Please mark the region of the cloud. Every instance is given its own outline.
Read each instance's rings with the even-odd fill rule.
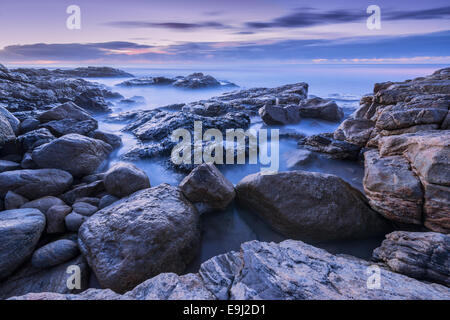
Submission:
[[[106,25],[121,28],[162,28],[176,30],[182,30],[205,29],[226,29],[230,28],[230,27],[221,23],[211,21],[195,23],[171,22],[161,22],[157,23],[153,22],[137,21],[117,21],[113,22],[109,22],[104,24]]]
[[[256,21],[246,22],[245,27],[254,29],[277,28],[290,28],[309,27],[319,25],[323,25],[361,21],[367,19],[367,15],[365,11],[361,11],[345,9],[325,11],[320,11],[309,7],[297,8],[294,13],[281,16],[269,21],[264,21],[260,22]],[[442,7],[425,10],[401,11],[395,11],[381,10],[382,19],[387,20],[417,20],[440,19],[450,18],[450,7]]]

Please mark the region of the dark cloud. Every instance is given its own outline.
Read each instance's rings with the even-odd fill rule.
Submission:
[[[218,22],[209,21],[205,22],[193,23],[171,22],[165,22],[157,23],[153,22],[137,21],[118,21],[106,23],[106,25],[122,28],[163,28],[177,30],[207,29],[226,29],[230,27]]]
[[[361,21],[367,19],[368,15],[365,11],[349,10],[343,10],[319,11],[313,8],[298,8],[292,13],[276,18],[270,21],[262,22],[253,21],[245,23],[246,27],[255,29],[274,28],[288,28],[309,27],[318,25],[322,25]],[[450,17],[450,7],[443,7],[425,10],[405,11],[390,11],[381,9],[382,19],[389,20],[409,20],[442,19]]]

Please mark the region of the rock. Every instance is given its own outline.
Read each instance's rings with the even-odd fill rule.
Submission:
[[[63,233],[66,231],[66,226],[65,219],[68,214],[72,211],[72,208],[66,205],[56,205],[51,207],[47,210],[45,214],[47,219],[47,226],[46,231],[48,234]]]
[[[70,240],[62,239],[50,243],[40,248],[33,253],[31,261],[31,264],[33,267],[43,269],[59,265],[72,259],[78,256],[79,252],[78,246],[76,242]]]
[[[76,176],[81,176],[93,173],[107,157],[112,150],[111,146],[102,141],[75,134],[69,134],[45,144],[34,150],[32,156],[35,163],[41,168],[53,168],[65,170]]]
[[[25,152],[31,151],[35,148],[50,142],[56,138],[48,129],[44,128],[39,129],[30,131],[18,137],[17,140],[20,145],[21,149]]]
[[[4,279],[13,273],[32,253],[38,242],[45,227],[46,222],[45,217],[41,212],[35,209],[17,209],[4,211],[0,213],[0,243],[2,244],[0,248],[0,279]]]
[[[347,160],[357,160],[359,156],[360,147],[351,143],[344,141],[340,141],[333,138],[332,134],[321,134],[317,135],[313,135],[300,140],[299,140],[298,144],[303,147],[312,151],[318,152],[324,154],[330,158],[334,159]]]
[[[334,139],[339,140],[346,141],[360,147],[365,147],[371,136],[374,129],[374,122],[370,120],[362,119],[348,119],[342,123],[334,133]]]
[[[10,191],[8,191],[5,196],[5,209],[8,210],[18,209],[29,201],[28,199],[14,192]]]
[[[292,169],[309,163],[315,158],[315,155],[310,151],[303,149],[297,149],[299,150],[290,151],[287,158],[286,163],[288,169]]]
[[[100,200],[99,205],[99,209],[102,209],[112,204],[120,199],[114,196],[110,195],[104,195]]]
[[[56,197],[51,196],[47,196],[47,197],[40,198],[22,205],[21,209],[22,208],[33,208],[37,209],[43,213],[46,214],[49,209],[54,206],[58,206],[65,205],[65,203],[60,199]]]
[[[95,139],[101,140],[107,143],[113,147],[114,149],[118,148],[122,145],[122,141],[121,137],[114,134],[98,130],[96,130],[91,133],[90,137],[91,137]]]
[[[212,258],[201,265],[200,274],[190,274],[179,276],[172,273],[165,273],[147,280],[132,290],[120,296],[108,289],[90,289],[80,294],[57,294],[51,293],[29,294],[11,299],[16,300],[119,300],[168,299],[191,300],[197,299],[252,300],[352,300],[356,299],[367,300],[448,300],[450,296],[450,289],[438,284],[428,284],[388,270],[363,260],[348,256],[334,255],[299,241],[289,240],[277,244],[253,241],[242,244],[239,252],[232,252]],[[381,282],[380,288],[369,287],[370,277],[373,273],[371,268],[379,267]]]
[[[301,120],[299,106],[297,105],[289,105],[285,106],[273,105],[266,105],[259,110],[259,114],[262,120],[268,125],[281,125],[298,123]]]
[[[199,218],[196,209],[188,202],[177,188],[164,184],[157,187],[140,191],[114,204],[99,211],[83,224],[79,232],[79,246],[103,288],[112,288],[115,292],[125,292],[145,280],[162,272],[183,272],[186,266],[193,259],[199,244]]]
[[[4,107],[5,106],[0,105],[0,114],[7,119],[14,133],[17,134],[19,133],[19,129],[20,121]]]
[[[25,69],[21,68],[12,70],[13,71],[23,73],[29,76],[34,76],[38,75],[42,76],[61,77],[69,77],[92,78],[104,78],[111,77],[115,78],[124,77],[133,77],[133,75],[129,73],[125,72],[121,70],[109,67],[96,67],[90,66],[88,67],[81,67],[73,69],[57,69],[53,70],[41,69]]]
[[[42,124],[47,122],[69,119],[80,121],[93,120],[92,116],[87,112],[72,102],[66,102],[68,103],[61,104],[51,109],[40,114],[38,118]]]
[[[88,217],[86,217],[77,213],[72,211],[72,212],[65,216],[65,225],[67,229],[68,230],[74,232],[78,232],[82,224],[86,221]]]
[[[425,233],[397,231],[387,235],[381,246],[374,251],[373,255],[376,260],[382,261],[387,264],[392,271],[399,273],[418,279],[439,283],[450,287],[450,236],[438,233],[430,232]]]
[[[1,114],[0,115],[0,148],[4,147],[5,145],[6,144],[10,142],[15,140],[15,135],[13,130],[7,118]]]
[[[34,118],[30,117],[28,117],[20,123],[20,125],[19,132],[22,134],[38,129],[38,127],[40,123],[40,121]]]
[[[273,174],[263,174],[259,173],[247,176],[239,182],[236,188],[238,202],[246,207],[250,208],[266,221],[274,229],[289,238],[311,240],[329,240],[349,238],[358,238],[378,235],[389,230],[388,224],[378,214],[371,210],[362,194],[338,177],[333,175],[300,171],[292,171]]]
[[[27,264],[18,270],[16,273],[0,284],[0,298],[3,299],[9,298],[15,296],[19,296],[27,294],[38,294],[42,292],[51,292],[52,297],[58,293],[61,294],[78,293],[88,288],[89,275],[90,275],[89,269],[85,261],[81,255],[79,257],[60,265],[46,269],[36,268],[32,267],[31,264]],[[73,270],[68,267],[80,267],[80,289],[68,289],[67,282],[73,285]]]
[[[104,99],[102,92],[97,88],[83,92],[74,98],[73,102],[79,106],[92,112],[98,113],[102,113],[109,112],[110,108]]]
[[[91,120],[80,121],[71,119],[63,119],[65,120],[51,121],[46,123],[40,126],[51,131],[56,137],[60,137],[69,134],[89,135],[90,133],[98,128],[98,124],[96,120],[93,119]]]
[[[402,223],[422,225],[422,216],[423,194],[422,187],[419,179],[410,169],[409,163],[402,156],[396,156],[380,157],[377,150],[373,150],[365,153],[365,174],[363,182],[364,189],[371,205],[374,209],[390,220]]]
[[[95,207],[98,207],[100,200],[99,198],[95,197],[83,197],[81,198],[77,198],[75,201],[75,203],[82,202],[89,204]]]
[[[98,180],[90,183],[78,185],[76,186],[71,190],[67,192],[63,195],[63,198],[66,203],[71,205],[78,199],[83,197],[87,197],[94,196],[104,191],[105,189],[104,184],[102,180]]]
[[[25,197],[31,200],[51,195],[55,196],[61,194],[69,188],[72,183],[73,179],[72,175],[68,172],[56,169],[40,169],[36,170],[17,170],[0,173],[0,196],[3,197],[8,191],[12,191]]]
[[[121,198],[129,195],[137,191],[144,189],[150,188],[150,181],[146,173],[131,163],[119,162],[110,168],[106,173],[103,181],[104,181],[105,188],[108,193]]]
[[[98,209],[97,207],[87,203],[83,202],[75,202],[72,207],[74,212],[87,217],[92,216],[96,211],[97,213]]]
[[[212,164],[202,164],[194,169],[191,173],[182,180],[179,187],[186,198],[193,203],[200,203],[207,208],[206,211],[219,210],[225,210],[235,196],[235,192],[233,184],[227,180],[219,170]]]
[[[15,170],[20,169],[20,164],[17,163],[12,161],[4,160],[0,160],[0,173],[2,172]]]
[[[337,122],[341,121],[344,116],[343,110],[333,101],[317,97],[308,99],[301,102],[299,108],[299,115],[303,118],[315,118],[324,120],[328,121]]]

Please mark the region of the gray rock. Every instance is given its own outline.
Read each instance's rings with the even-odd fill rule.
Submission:
[[[233,184],[227,180],[219,170],[212,164],[202,164],[196,168],[187,176],[180,183],[179,187],[186,198],[193,203],[200,203],[207,207],[206,211],[215,210],[224,210],[235,197],[235,192]]]
[[[5,196],[5,201],[4,206],[5,204],[5,209],[8,210],[18,209],[23,205],[29,201],[28,199],[14,192],[10,191],[8,191]]]
[[[99,198],[95,197],[80,197],[82,198],[77,198],[75,201],[75,203],[80,202],[84,202],[96,207],[98,207],[100,200]]]
[[[35,199],[51,195],[55,196],[61,194],[69,188],[73,181],[72,175],[68,172],[56,169],[39,169],[37,170],[17,170],[0,173],[0,196],[4,196],[8,191],[12,191],[29,199]]]
[[[429,232],[425,233],[397,231],[387,235],[381,246],[374,251],[373,255],[376,260],[382,261],[388,265],[391,270],[414,278],[439,283],[450,287],[450,236],[439,233]]]
[[[299,150],[290,151],[286,160],[286,164],[288,169],[292,169],[309,163],[315,158],[315,156],[311,151],[303,149],[297,149]]]
[[[119,200],[120,199],[116,197],[111,195],[104,195],[100,200],[99,205],[99,209],[102,209],[110,205]]]
[[[20,164],[17,163],[12,161],[4,160],[0,160],[0,173],[2,172],[15,170],[20,169]]]
[[[72,207],[74,212],[87,217],[91,216],[96,212],[98,211],[98,208],[88,203],[82,202],[75,202]]]
[[[13,131],[16,135],[19,133],[19,129],[20,121],[11,113],[7,110],[4,106],[0,105],[0,114],[7,119]]]
[[[65,216],[65,225],[67,229],[68,230],[74,232],[78,232],[82,224],[86,221],[88,217],[86,217],[77,213],[72,211],[72,212]]]
[[[129,195],[139,190],[146,189],[150,187],[150,181],[146,173],[142,170],[138,168],[134,165],[130,163],[119,162],[110,168],[106,173],[104,179],[105,188],[108,193],[121,198]]]
[[[0,114],[0,148],[4,147],[5,145],[6,144],[10,142],[15,140],[16,137],[12,128],[7,118]]]
[[[99,211],[83,224],[79,232],[79,246],[102,286],[106,288],[110,288],[117,292],[125,292],[145,280],[162,272],[182,272],[195,255],[199,242],[199,216],[193,205],[188,202],[177,188],[163,184],[157,187],[140,191],[114,204]]]
[[[21,148],[25,152],[31,152],[35,148],[42,145],[47,143],[55,139],[53,135],[48,129],[44,128],[39,129],[30,131],[23,134],[18,137],[17,140]]]
[[[350,143],[346,141],[342,141],[334,139],[332,134],[320,134],[316,135],[313,135],[302,139],[297,143],[301,146],[309,150],[321,153],[332,159],[349,160],[356,160],[358,159],[361,148],[354,144]]]
[[[271,105],[267,104],[258,111],[261,118],[266,124],[271,125],[279,125],[294,124],[300,122],[301,119],[300,114],[300,109],[298,105],[286,105],[288,106]]]
[[[92,132],[98,128],[98,122],[94,119],[81,121],[72,119],[68,118],[70,119],[66,119],[48,122],[40,126],[47,129],[53,134],[57,137],[60,137],[69,134],[89,135]]]
[[[119,148],[122,144],[122,140],[120,136],[110,133],[99,130],[94,130],[90,135],[92,138],[104,141],[105,142],[112,146],[114,149]]]
[[[98,180],[90,183],[78,185],[76,186],[71,190],[65,193],[63,196],[64,201],[68,204],[72,205],[76,200],[80,198],[94,196],[104,191],[105,189],[104,184],[102,180]]]
[[[58,206],[65,205],[65,203],[60,199],[56,197],[51,196],[47,196],[47,197],[40,198],[29,202],[21,206],[23,207],[20,208],[34,208],[39,210],[43,213],[46,214],[49,209],[54,206]]]
[[[236,188],[238,202],[254,211],[268,223],[275,230],[290,238],[308,240],[325,240],[368,237],[382,234],[389,230],[388,223],[369,207],[363,194],[338,177],[333,175],[300,171],[292,171],[273,174],[263,174],[259,173],[247,176],[239,182]]]
[[[36,119],[31,117],[28,117],[20,123],[19,133],[23,134],[37,129],[40,123],[39,120]]]
[[[29,258],[38,242],[45,227],[46,220],[44,215],[39,211],[35,209],[17,209],[0,212],[0,243],[2,244],[0,248],[0,279],[4,279],[14,272],[27,258]]]
[[[307,99],[301,102],[299,108],[299,115],[303,118],[315,118],[324,120],[328,121],[337,122],[341,121],[344,116],[343,110],[333,101],[315,97],[316,98]]]
[[[72,259],[78,256],[79,252],[77,243],[71,240],[61,239],[50,243],[36,250],[33,254],[31,260],[31,265],[36,268],[40,268],[43,269],[59,265]]]
[[[32,156],[35,163],[42,168],[53,168],[65,170],[76,176],[81,176],[93,173],[107,157],[112,150],[111,146],[102,141],[75,134],[69,134],[45,144],[34,150]]]
[[[72,208],[66,205],[56,205],[51,207],[47,210],[45,214],[47,219],[47,226],[46,231],[48,234],[63,233],[66,231],[66,226],[65,219],[68,214],[72,211]]]
[[[2,299],[29,294],[35,295],[44,292],[51,292],[51,295],[61,294],[78,293],[88,288],[89,277],[90,273],[88,266],[82,256],[79,257],[60,265],[46,269],[36,268],[32,267],[30,262],[21,268],[4,282],[0,283],[0,298]],[[72,284],[71,278],[74,272],[69,269],[70,266],[78,266],[80,269],[81,282],[80,280],[81,289],[69,289],[67,285],[68,280]],[[66,272],[71,271],[71,273]]]
[[[78,121],[93,120],[92,116],[83,109],[78,106],[72,102],[69,102],[62,104],[40,114],[38,118],[42,124],[46,122],[62,120],[69,119],[77,120]]]

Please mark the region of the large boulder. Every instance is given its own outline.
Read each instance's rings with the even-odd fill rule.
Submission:
[[[0,148],[1,148],[6,144],[12,141],[16,138],[15,134],[7,118],[1,114],[0,115]]]
[[[77,134],[69,134],[41,146],[33,151],[32,157],[34,162],[41,168],[55,168],[65,170],[76,176],[81,176],[88,175],[94,172],[107,157],[112,150],[111,146],[103,141],[90,138]]]
[[[233,184],[225,178],[221,172],[212,164],[202,164],[194,169],[191,173],[182,180],[179,186],[186,198],[193,203],[203,206],[205,211],[216,210],[224,210],[235,197],[235,192]]]
[[[265,174],[259,173],[248,176],[241,180],[236,187],[237,197],[239,203],[254,211],[268,223],[274,229],[289,238],[311,240],[328,240],[344,238],[368,237],[385,233],[389,229],[386,221],[369,207],[364,196],[360,192],[338,177],[333,175],[300,171],[292,171],[273,174]]]
[[[68,239],[61,239],[43,246],[34,252],[32,256],[31,263],[33,267],[42,269],[47,268],[58,265],[73,259],[78,256],[79,252],[78,246],[76,242]]]
[[[39,169],[35,170],[17,170],[0,173],[0,196],[4,197],[8,191],[12,191],[29,199],[35,199],[50,195],[55,196],[61,194],[69,188],[73,182],[73,178],[71,174],[65,171],[57,169]]]
[[[157,187],[140,191],[99,211],[87,220],[81,227],[79,231],[79,245],[81,250],[97,277],[102,287],[112,289],[117,292],[124,292],[130,289],[149,278],[163,272],[183,272],[186,266],[193,259],[199,244],[199,218],[198,213],[192,204],[188,202],[177,188],[163,184]]]
[[[301,118],[300,116],[299,105],[290,105],[284,106],[267,104],[258,111],[261,118],[265,124],[270,125],[279,125],[294,124],[300,122]]]
[[[46,214],[49,209],[54,206],[56,206],[65,205],[64,201],[56,197],[52,196],[49,196],[41,198],[28,202],[21,206],[21,208],[33,208],[37,209],[43,213]]]
[[[33,209],[17,209],[0,212],[0,279],[4,279],[12,273],[28,258],[30,257],[38,242],[45,227],[46,222],[45,217],[39,210]]]
[[[77,121],[91,120],[93,119],[90,114],[72,102],[68,102],[63,104],[62,104],[40,114],[38,118],[42,123],[53,121],[68,119],[79,120]]]
[[[304,100],[300,104],[299,113],[302,118],[315,118],[335,122],[341,121],[344,116],[344,112],[334,101],[330,100],[323,99],[318,97],[313,98]]]
[[[144,189],[150,188],[150,181],[146,173],[131,163],[119,162],[110,168],[106,173],[103,179],[106,191],[111,194],[120,198],[127,196],[137,191]]]
[[[11,113],[7,110],[4,106],[0,105],[0,115],[1,115],[6,118],[10,125],[12,129],[15,134],[18,134],[19,132],[20,121]]]
[[[450,287],[450,236],[439,233],[429,232],[426,233],[397,231],[387,235],[381,246],[373,252],[374,259],[381,261],[387,264],[391,270],[415,278],[443,284]]]

